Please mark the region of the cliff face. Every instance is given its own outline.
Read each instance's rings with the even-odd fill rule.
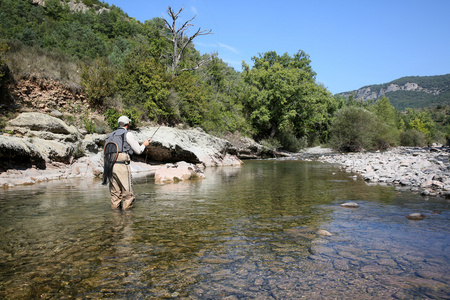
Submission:
[[[79,11],[84,12],[90,9],[91,8],[87,6],[81,1],[72,0],[68,1],[62,1],[61,0],[62,4],[67,4],[71,11]],[[44,0],[32,0],[32,2],[38,5],[45,6],[46,1]],[[100,13],[104,10],[108,10],[107,8],[103,7],[101,7],[98,11],[98,13]]]
[[[443,91],[438,89],[430,89],[419,86],[417,83],[409,82],[402,85],[394,84],[389,85],[385,88],[376,88],[369,86],[361,88],[355,91],[341,93],[340,95],[347,97],[354,93],[355,93],[355,98],[359,100],[364,100],[364,101],[377,99],[380,98],[388,93],[398,91],[408,91],[421,92],[433,95],[438,95]]]
[[[345,97],[353,95],[355,99],[362,101],[366,101],[379,99],[384,96],[389,98],[393,106],[400,110],[402,110],[408,107],[415,108],[421,108],[439,105],[448,105],[450,102],[450,74],[445,75],[431,76],[419,76],[403,77],[385,84],[373,85],[366,86],[354,91],[345,92],[337,95]]]

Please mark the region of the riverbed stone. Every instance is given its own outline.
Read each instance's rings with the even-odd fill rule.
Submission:
[[[359,208],[360,206],[360,205],[354,202],[347,202],[345,203],[344,203],[340,205],[341,207],[350,208]]]
[[[317,233],[319,236],[332,236],[332,235],[329,231],[321,229],[322,230],[318,230]]]
[[[408,218],[410,220],[422,220],[426,218],[427,217],[423,214],[419,213],[412,213],[405,217]]]
[[[388,151],[374,153],[370,152],[349,153],[329,155],[322,155],[316,160],[324,162],[340,164],[347,172],[351,172],[362,175],[364,179],[370,182],[384,182],[392,184],[405,186],[411,189],[423,188],[429,188],[433,191],[428,191],[423,195],[430,196],[444,195],[445,190],[450,177],[450,169],[448,164],[450,153],[450,148],[442,146],[436,151],[432,151],[428,148],[398,147],[387,150]]]
[[[205,177],[203,172],[198,166],[184,162],[179,162],[175,164],[167,164],[159,168],[155,172],[155,183],[159,184],[166,183],[171,183],[188,180],[195,179],[202,179]]]

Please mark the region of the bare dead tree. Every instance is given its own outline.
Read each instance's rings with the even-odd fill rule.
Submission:
[[[213,34],[211,30],[203,30],[202,31],[200,27],[193,35],[189,37],[186,35],[186,31],[192,26],[195,26],[189,22],[195,19],[196,15],[184,23],[177,29],[176,26],[176,21],[184,8],[184,5],[176,14],[169,5],[167,9],[168,14],[172,20],[170,24],[165,18],[164,20],[167,28],[171,33],[171,37],[166,37],[173,45],[173,52],[169,52],[163,56],[171,61],[170,70],[174,77],[181,72],[191,70],[195,70],[205,63],[211,59],[211,56],[196,63],[196,66],[179,70],[179,66],[184,56],[187,46],[192,43],[195,38],[199,36]]]

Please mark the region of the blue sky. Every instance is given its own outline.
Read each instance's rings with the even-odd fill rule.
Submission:
[[[316,79],[333,93],[355,90],[366,85],[386,83],[404,76],[424,76],[450,74],[450,0],[277,0],[223,0],[219,1],[203,0],[104,0],[104,2],[118,6],[130,16],[142,22],[157,17],[168,18],[166,7],[170,6],[177,12],[184,4],[184,9],[179,16],[180,24],[196,15],[189,33],[193,34],[198,28],[212,30],[213,35],[201,36],[194,40],[195,48],[203,54],[217,52],[219,57],[240,72],[242,61],[252,66],[252,57],[268,51],[275,51],[280,55],[287,53],[292,56],[301,49],[310,56],[313,69],[317,74]]]

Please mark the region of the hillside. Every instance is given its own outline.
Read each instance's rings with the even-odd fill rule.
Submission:
[[[445,75],[431,76],[415,76],[403,77],[385,84],[373,85],[366,86],[354,91],[340,93],[341,96],[347,97],[353,94],[356,99],[365,101],[378,99],[384,96],[388,97],[392,105],[399,110],[403,110],[407,108],[419,108],[434,107],[440,105],[448,105],[450,102],[450,74]]]

